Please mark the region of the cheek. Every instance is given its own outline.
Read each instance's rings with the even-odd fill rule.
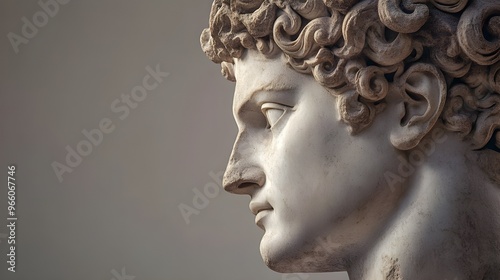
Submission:
[[[270,177],[274,198],[281,198],[277,202],[285,211],[280,214],[284,219],[299,223],[299,220],[307,219],[313,224],[315,219],[338,221],[349,216],[365,204],[367,200],[376,195],[380,187],[380,179],[384,173],[383,169],[384,163],[377,160],[381,156],[377,147],[373,147],[373,141],[368,141],[364,138],[351,136],[344,125],[337,121],[333,115],[304,115],[296,114],[289,122],[286,127],[273,142],[273,163],[271,163],[272,173]]]
[[[306,205],[317,205],[313,208],[308,208],[306,212],[321,212],[323,207],[330,207],[329,199],[324,196],[329,196],[333,186],[332,170],[336,169],[335,164],[341,161],[337,158],[335,143],[338,129],[335,125],[336,120],[331,116],[297,114],[290,118],[288,124],[273,141],[272,147],[273,155],[269,158],[274,160],[269,162],[270,173],[269,175],[270,185],[274,190],[273,197],[282,197],[278,203],[283,202],[283,207],[287,208],[290,216],[295,215]]]

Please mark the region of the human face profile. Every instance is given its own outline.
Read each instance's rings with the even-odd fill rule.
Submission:
[[[225,189],[232,193],[247,194],[251,197],[250,210],[256,215],[255,223],[265,231],[260,246],[261,254],[268,267],[281,272],[297,272],[341,270],[344,262],[360,248],[366,245],[388,219],[397,206],[401,193],[388,187],[383,175],[385,171],[397,168],[396,151],[387,139],[387,130],[383,123],[383,117],[363,132],[363,137],[352,136],[347,125],[341,121],[336,96],[322,86],[311,76],[300,74],[289,67],[281,56],[270,59],[255,51],[249,51],[235,62],[236,87],[234,96],[233,113],[239,130],[224,178]],[[327,239],[331,246],[320,246]]]

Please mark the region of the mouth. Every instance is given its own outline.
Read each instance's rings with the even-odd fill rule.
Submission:
[[[264,202],[256,202],[252,201],[249,206],[251,211],[255,216],[255,224],[264,230],[263,221],[264,218],[275,209],[266,201]]]
[[[271,209],[267,209],[259,211],[255,217],[255,224],[262,229],[265,230],[264,226],[263,225],[263,219],[273,210]]]

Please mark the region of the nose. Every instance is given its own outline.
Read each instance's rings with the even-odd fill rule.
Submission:
[[[254,193],[257,189],[263,186],[265,182],[265,177],[263,173],[260,168],[254,166],[245,168],[240,168],[235,165],[229,165],[224,175],[223,180],[224,189],[230,193],[239,194],[246,194],[250,195]]]
[[[257,189],[263,186],[265,182],[265,175],[261,167],[255,164],[255,149],[251,148],[250,145],[240,133],[236,140],[225,172],[223,178],[223,185],[225,190],[231,193],[238,194],[246,194],[251,195]]]

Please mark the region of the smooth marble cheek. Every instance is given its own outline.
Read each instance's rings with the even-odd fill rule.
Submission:
[[[312,114],[306,103],[298,105],[299,109],[288,120],[287,125],[274,140],[273,151],[268,162],[272,163],[267,172],[267,189],[268,199],[275,209],[265,220],[266,232],[261,243],[261,249],[263,256],[275,259],[298,253],[305,243],[309,243],[316,238],[319,232],[324,231],[330,220],[335,216],[345,214],[332,212],[332,203],[334,194],[345,198],[347,190],[343,190],[335,185],[333,176],[324,176],[335,168],[328,159],[335,150],[333,143],[334,139],[326,141],[324,137],[325,129],[332,131],[338,129],[334,115],[330,114],[319,116]],[[320,116],[322,121],[317,122]],[[272,168],[277,165],[281,168]]]
[[[324,182],[324,175],[331,166],[325,164],[325,143],[321,135],[326,127],[318,127],[317,116],[309,114],[309,108],[304,103],[297,105],[298,109],[287,119],[287,123],[281,131],[276,135],[267,161],[269,165],[266,172],[267,176],[266,190],[268,199],[275,209],[267,218],[264,223],[266,230],[261,243],[261,251],[264,258],[278,259],[298,253],[305,242],[314,239],[319,225],[324,224],[325,213],[330,213],[329,200],[324,198],[324,194],[328,193],[324,186],[331,187],[331,182]],[[334,115],[323,116],[329,119],[329,129],[334,129]]]
[[[338,121],[332,108],[327,106],[333,97],[315,99],[303,100],[298,109],[288,120],[287,125],[274,140],[272,147],[267,174],[267,196],[275,210],[267,216],[264,223],[266,230],[260,247],[263,258],[278,261],[282,259],[298,257],[306,244],[313,244],[327,233],[331,233],[334,241],[345,246],[358,243],[373,232],[360,230],[359,222],[368,219],[365,212],[357,210],[366,206],[366,201],[380,192],[378,182],[372,178],[380,178],[384,171],[379,161],[373,161],[374,157],[383,155],[373,152],[387,153],[367,146],[370,142],[356,141],[348,132],[345,126]],[[371,151],[365,154],[367,158],[362,160],[351,155],[363,148]],[[317,109],[311,111],[309,107],[314,105]],[[309,112],[324,112],[313,114]]]

